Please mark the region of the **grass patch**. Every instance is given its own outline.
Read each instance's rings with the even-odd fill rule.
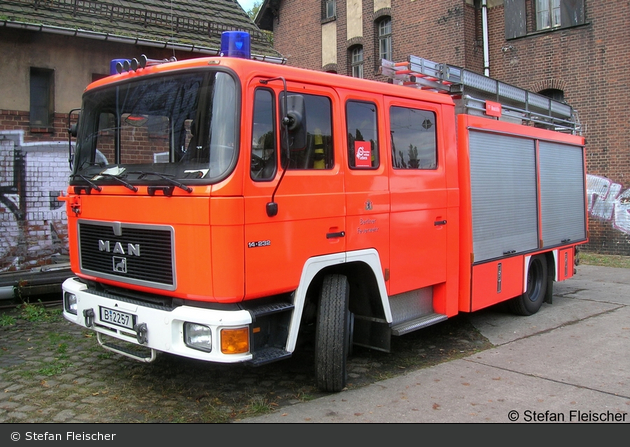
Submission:
[[[48,308],[40,301],[37,303],[24,303],[16,305],[13,310],[5,311],[0,311],[0,327],[6,327],[15,325],[18,319],[27,321],[33,323],[55,322],[60,321],[62,313],[61,309]]]
[[[17,307],[19,308],[21,318],[30,322],[50,322],[57,321],[61,314],[61,309],[48,309],[40,302],[37,304],[29,303],[25,303]]]
[[[1,315],[0,316],[0,327],[10,326],[15,324],[16,323],[16,319],[12,316],[7,314],[3,314]]]
[[[306,402],[311,401],[316,399],[317,397],[311,394],[307,393],[298,393],[297,397],[296,395],[297,400],[301,401],[302,402]]]
[[[270,402],[265,398],[261,396],[254,396],[246,407],[245,413],[248,417],[251,416],[256,416],[271,413],[276,405]]]
[[[579,254],[580,263],[586,265],[602,266],[606,267],[625,268],[630,268],[630,256],[612,255],[608,255],[592,253],[581,251]]]
[[[69,362],[61,361],[55,361],[53,362],[45,363],[36,372],[41,375],[48,376],[48,377],[57,375],[63,373],[69,367],[73,365]]]

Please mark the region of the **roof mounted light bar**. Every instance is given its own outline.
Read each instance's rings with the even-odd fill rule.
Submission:
[[[222,57],[236,57],[280,64],[285,64],[287,59],[280,57],[251,54],[250,33],[243,31],[224,31],[221,37],[221,48],[216,54]],[[110,75],[119,74],[124,72],[135,71],[139,69],[168,62],[173,62],[178,61],[174,56],[168,59],[157,60],[155,59],[149,59],[143,54],[137,59],[113,59],[110,63]]]
[[[148,59],[143,53],[137,60],[136,58],[130,59],[113,59],[110,63],[110,74],[119,74],[125,72],[138,70],[140,68],[144,68],[148,66],[156,65],[169,62],[174,62],[178,60],[174,57],[167,59],[158,60],[156,59]]]

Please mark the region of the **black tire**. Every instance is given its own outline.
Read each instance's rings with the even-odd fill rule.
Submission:
[[[347,378],[346,361],[351,343],[352,321],[348,307],[349,299],[349,286],[347,278],[343,275],[327,275],[323,281],[318,307],[316,329],[315,352],[315,372],[318,389],[328,392],[339,392],[345,387]]]
[[[508,302],[510,310],[517,315],[528,316],[537,313],[541,307],[545,298],[547,291],[548,274],[547,273],[547,262],[544,255],[538,255],[530,258],[527,274],[527,290],[521,295],[512,299]]]

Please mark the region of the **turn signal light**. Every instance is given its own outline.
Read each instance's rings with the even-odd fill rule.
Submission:
[[[236,354],[247,353],[249,350],[249,330],[247,326],[243,328],[235,329],[225,329],[221,330],[221,352],[224,354]]]

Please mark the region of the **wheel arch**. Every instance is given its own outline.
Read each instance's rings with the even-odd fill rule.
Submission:
[[[287,342],[287,351],[294,352],[300,327],[303,321],[312,318],[311,308],[318,303],[321,287],[324,277],[331,274],[341,274],[347,277],[350,287],[349,307],[351,312],[361,315],[377,317],[391,323],[392,317],[379,255],[376,250],[371,249],[354,252],[322,256],[309,259],[304,265],[299,285],[295,292],[294,303],[295,308],[289,329],[289,336]]]
[[[552,304],[553,294],[553,285],[557,278],[557,262],[558,250],[555,250],[544,253],[547,264],[547,273],[548,277],[546,287],[547,285],[544,301],[549,304]]]
[[[548,284],[553,281],[553,275],[548,274],[550,267],[553,267],[553,260],[550,261],[549,252],[544,252],[531,255],[524,257],[524,274],[523,293],[507,301],[509,309],[514,313],[518,315],[527,316],[537,313],[543,302],[546,302],[549,294],[552,290]]]

